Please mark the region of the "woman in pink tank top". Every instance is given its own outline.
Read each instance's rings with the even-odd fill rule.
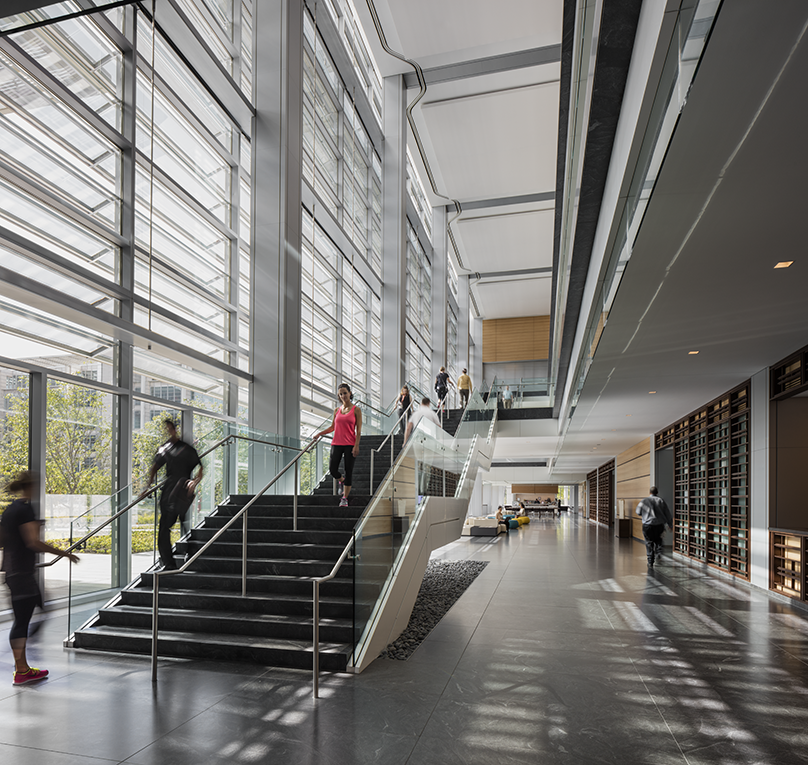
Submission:
[[[341,384],[338,389],[338,396],[341,404],[334,412],[331,427],[314,435],[316,439],[333,432],[329,469],[330,475],[340,483],[342,496],[339,506],[347,506],[352,484],[352,475],[355,459],[358,455],[362,424],[361,409],[352,403],[352,393],[350,387],[346,384]],[[344,459],[345,476],[339,472],[340,462]]]

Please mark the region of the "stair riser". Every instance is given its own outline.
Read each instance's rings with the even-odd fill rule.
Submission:
[[[160,584],[160,593],[181,589],[195,589],[203,591],[210,589],[231,591],[240,595],[241,591],[241,576],[233,574],[222,574],[215,577],[196,575],[191,571],[179,575],[163,578]],[[266,579],[254,578],[248,580],[248,593],[254,592],[265,594],[295,595],[311,597],[313,592],[312,582],[307,579]],[[321,584],[321,597],[330,596],[344,598],[352,598],[354,589],[353,581],[350,577],[344,578],[337,577]],[[150,590],[152,586],[152,575],[144,572],[141,576],[143,587]]]
[[[311,508],[306,512],[299,506],[298,511],[298,518],[299,522],[303,519],[312,519],[318,521],[322,519],[350,519],[355,523],[361,515],[370,498],[363,500],[357,499],[355,504],[345,507],[339,506],[340,498],[331,496],[327,505],[315,508]],[[291,505],[287,506],[279,506],[265,507],[253,506],[247,510],[248,526],[252,519],[273,518],[286,518],[291,519],[293,515],[293,509]],[[228,520],[238,513],[239,508],[225,506],[216,511],[217,517],[222,517]],[[240,517],[236,523],[241,523]]]
[[[344,548],[333,546],[323,547],[314,545],[300,546],[265,544],[247,544],[247,556],[250,561],[256,562],[266,559],[284,559],[295,560],[299,559],[316,560],[335,563]],[[204,555],[242,559],[242,543],[229,540],[226,532],[221,539],[211,545]],[[204,543],[192,540],[190,545],[185,542],[178,542],[175,547],[176,555],[183,555],[188,552],[195,553],[202,547]]]
[[[179,640],[170,640],[158,638],[158,655],[164,657],[198,658],[214,661],[236,661],[270,666],[310,670],[312,666],[312,655],[310,651],[254,647],[228,646],[219,647]],[[151,640],[143,638],[99,636],[89,631],[84,633],[77,633],[74,647],[95,650],[151,655]],[[328,671],[346,671],[348,656],[338,653],[320,653],[320,669]]]
[[[258,637],[271,639],[308,641],[313,639],[313,626],[305,621],[298,623],[272,623],[253,621],[246,619],[213,617],[191,612],[178,616],[161,612],[158,625],[160,630],[177,631],[205,634],[220,634]],[[151,613],[135,613],[110,610],[101,610],[97,624],[114,627],[128,627],[145,630],[152,629],[152,620]],[[334,626],[320,624],[320,640],[326,642],[351,644],[353,638],[353,629],[349,626]]]
[[[333,567],[334,562],[306,561],[295,561],[291,560],[270,562],[258,561],[247,561],[247,577],[264,575],[275,576],[291,576],[320,577],[328,575]],[[240,560],[235,557],[231,560],[222,558],[210,559],[203,556],[194,563],[190,570],[200,572],[222,574],[235,574],[241,572],[242,565]],[[343,566],[337,573],[337,578],[351,578],[352,574],[350,567]]]
[[[298,517],[298,530],[306,530],[315,529],[325,531],[350,532],[356,526],[356,521],[352,518],[302,518]],[[293,517],[259,518],[251,516],[248,519],[248,531],[271,531],[280,530],[292,532],[293,527]],[[218,516],[209,516],[205,521],[204,530],[213,532],[224,526],[229,518]],[[237,521],[230,528],[240,530],[242,525]]]
[[[160,608],[184,609],[204,611],[227,610],[247,614],[294,616],[311,619],[313,610],[311,598],[307,601],[277,598],[272,600],[221,596],[211,596],[207,597],[185,593],[179,596],[168,591],[160,593]],[[321,600],[320,613],[322,618],[333,618],[350,619],[353,615],[353,607],[351,602],[331,602]],[[128,605],[151,608],[152,602],[152,593],[148,590],[129,590],[122,593],[121,603]]]
[[[259,530],[248,529],[248,544],[274,544],[278,545],[309,544],[332,546],[343,548],[352,538],[351,532],[342,531],[321,531]],[[204,543],[211,539],[218,529],[201,528],[192,530],[192,541],[196,543]],[[235,530],[231,527],[223,536],[230,542],[242,543],[242,529]]]
[[[291,495],[261,495],[251,506],[251,508],[260,508],[282,506],[292,506],[293,500]],[[322,506],[328,506],[329,503],[318,497],[312,494],[306,495],[298,495],[298,505],[299,509],[306,508],[316,508]],[[237,497],[230,496],[226,503],[222,503],[221,508],[233,507],[239,510],[247,504],[247,500]],[[365,495],[364,499],[369,499],[369,495]]]

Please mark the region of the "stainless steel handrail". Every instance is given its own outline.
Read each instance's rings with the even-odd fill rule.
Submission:
[[[394,457],[394,442],[395,432],[402,421],[413,407],[412,401],[409,408],[399,417],[382,443],[376,448],[371,448],[370,483],[370,495],[373,495],[374,472],[375,462],[375,454],[381,452],[388,440],[392,438],[391,447],[391,466],[392,468]]]
[[[304,449],[277,474],[261,491],[257,493],[196,552],[177,569],[152,572],[153,582],[152,653],[151,651],[152,683],[157,681],[157,656],[159,605],[159,579],[164,576],[174,575],[185,572],[200,556],[210,548],[237,519],[242,518],[242,597],[246,597],[247,547],[247,510],[267,491],[292,467],[297,465],[302,457],[309,452],[318,444],[320,439],[313,439],[309,445]],[[296,529],[297,493],[295,495],[294,503],[295,511],[295,531]],[[295,484],[297,488],[297,471],[295,471],[296,479]]]
[[[363,529],[369,517],[368,509],[374,504],[372,496],[369,503],[354,529],[351,540],[347,543],[342,553],[328,575],[322,577],[312,578],[313,586],[313,692],[314,698],[318,698],[319,688],[319,585],[334,578],[337,572],[346,559],[355,543],[357,533]],[[407,450],[403,449],[391,466],[391,471],[395,464],[403,460]],[[358,560],[360,556],[355,555],[353,560]]]
[[[372,498],[354,530],[351,539],[346,545],[337,561],[329,574],[325,576],[312,579],[313,585],[313,697],[319,699],[319,589],[321,584],[334,578],[337,572],[350,553],[351,548],[355,546],[357,534],[362,531],[370,516],[368,510],[373,504]],[[391,468],[406,458],[406,449],[402,449]],[[469,455],[473,454],[473,448],[477,438],[476,433],[469,448]],[[467,475],[468,460],[462,473]],[[354,555],[353,560],[360,560],[360,555]],[[444,477],[444,496],[445,494],[445,475]],[[456,493],[461,485],[459,481]],[[493,419],[497,419],[495,413]]]
[[[90,538],[161,488],[167,479],[164,480],[150,488],[102,523],[66,549],[63,553],[70,553],[77,549]],[[231,434],[221,439],[201,454],[200,458],[206,456],[223,445],[233,440],[249,440],[268,445],[300,451],[299,447],[287,446],[235,434]],[[38,565],[43,568],[50,566],[65,556],[59,556],[49,561]],[[74,522],[83,516],[77,516]]]

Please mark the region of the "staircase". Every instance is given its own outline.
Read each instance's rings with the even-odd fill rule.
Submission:
[[[339,497],[333,495],[333,480],[327,476],[313,494],[298,496],[298,531],[293,531],[293,496],[262,495],[248,511],[247,597],[241,598],[242,525],[238,520],[187,572],[161,578],[158,655],[165,656],[251,662],[272,666],[311,669],[312,660],[312,578],[328,575],[351,537],[352,530],[370,500],[370,448],[380,445],[383,436],[362,437],[360,454],[356,461],[349,507],[339,507]],[[149,571],[135,580],[73,635],[73,648],[143,654],[151,653],[153,577]],[[345,671],[354,643],[354,620],[369,612],[378,594],[378,586],[368,584],[354,599],[353,562],[347,559],[333,579],[321,585],[320,612],[320,667],[326,670]],[[177,554],[194,553],[220,529],[252,497],[241,495],[231,496],[175,547]],[[381,456],[375,455],[374,486],[381,482],[390,466],[390,440]],[[364,570],[374,565],[363,553]],[[397,437],[394,454],[400,451],[402,438]]]
[[[449,409],[443,416],[443,429],[452,436],[455,436],[465,410],[464,408],[460,408],[456,409]],[[440,413],[438,413],[438,417],[440,418]]]

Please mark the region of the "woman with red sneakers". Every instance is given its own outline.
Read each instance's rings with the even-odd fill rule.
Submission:
[[[37,552],[45,552],[68,558],[74,563],[78,563],[78,556],[60,550],[40,540],[40,524],[31,502],[38,489],[37,475],[27,471],[22,473],[6,487],[6,491],[21,495],[7,507],[0,519],[0,535],[3,545],[3,569],[10,592],[14,619],[9,638],[15,663],[13,685],[20,685],[47,677],[48,671],[30,667],[26,657],[26,646],[30,621],[35,607],[42,607],[42,597],[34,574]]]
[[[352,475],[355,459],[358,456],[362,425],[362,418],[361,409],[352,403],[352,393],[350,387],[343,383],[338,387],[338,396],[341,404],[334,412],[331,426],[315,435],[316,439],[333,432],[329,469],[330,475],[340,483],[343,495],[340,503],[341,507],[348,506],[348,498],[351,491]],[[344,459],[345,476],[339,472],[340,462]]]

